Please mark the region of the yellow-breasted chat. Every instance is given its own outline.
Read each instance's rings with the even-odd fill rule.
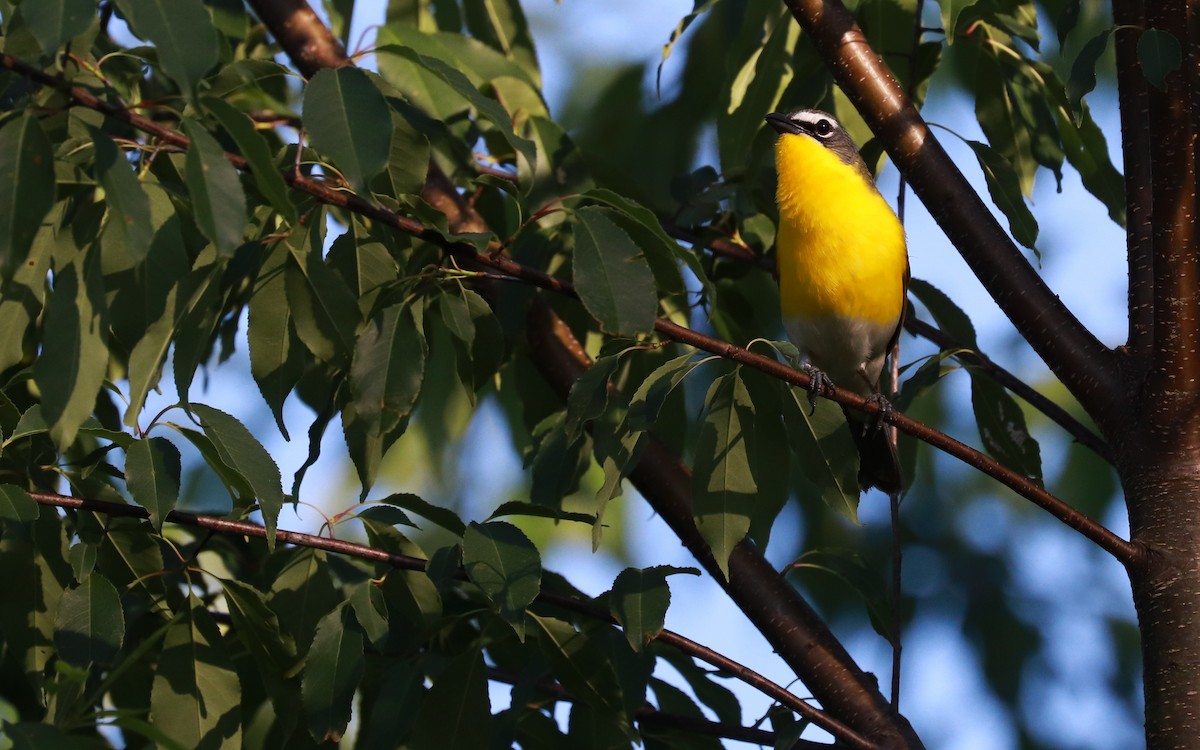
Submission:
[[[810,108],[790,112],[769,114],[765,119],[779,134],[776,146],[778,226],[776,246],[783,324],[810,375],[867,397],[879,397],[879,383],[885,360],[897,340],[902,322],[909,271],[903,226],[878,190],[851,137],[831,114]],[[902,488],[896,455],[884,430],[867,426],[864,414],[846,412],[860,455],[859,482],[863,489],[875,486],[890,494]]]

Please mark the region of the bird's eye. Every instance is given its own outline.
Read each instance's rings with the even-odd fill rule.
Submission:
[[[833,131],[833,126],[829,120],[825,119],[819,119],[815,124],[814,129],[816,134],[821,137],[828,137]]]

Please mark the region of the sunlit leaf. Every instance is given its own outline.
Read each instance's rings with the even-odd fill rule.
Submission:
[[[278,213],[290,222],[295,222],[296,210],[289,197],[287,185],[275,164],[265,139],[256,131],[250,118],[224,100],[212,97],[206,97],[201,100],[203,105],[218,121],[234,140],[243,157],[249,162],[250,168],[259,190],[268,200]]]
[[[728,561],[733,549],[746,535],[750,527],[750,505],[754,503],[758,487],[751,469],[748,433],[755,417],[754,406],[738,373],[734,372],[720,377],[714,382],[705,398],[706,411],[700,428],[693,466],[693,511],[700,533],[708,543],[723,573],[728,577]]]

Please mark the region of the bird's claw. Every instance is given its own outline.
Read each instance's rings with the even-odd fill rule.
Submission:
[[[878,429],[882,423],[889,421],[895,413],[895,409],[889,400],[880,393],[875,393],[865,399],[868,404],[874,404],[878,409],[864,424],[863,434],[865,435]]]
[[[818,398],[824,390],[830,390],[834,388],[832,380],[822,371],[810,365],[806,364],[803,368],[806,373],[809,377],[809,383],[807,388],[810,407],[809,417],[815,413]]]

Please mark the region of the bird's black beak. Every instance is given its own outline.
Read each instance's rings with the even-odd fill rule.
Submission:
[[[802,131],[798,124],[784,114],[779,112],[768,114],[765,118],[766,122],[770,124],[779,134],[800,134]]]

